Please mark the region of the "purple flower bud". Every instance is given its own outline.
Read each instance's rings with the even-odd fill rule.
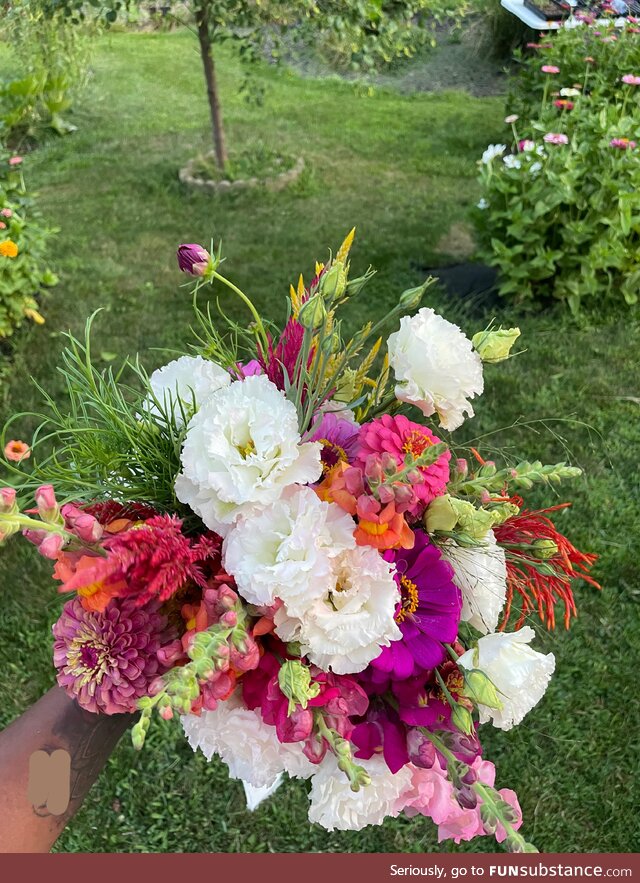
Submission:
[[[425,769],[431,769],[435,761],[436,753],[433,743],[416,728],[411,728],[407,734],[407,748],[409,756],[409,760],[417,767]]]
[[[445,740],[447,747],[453,752],[457,759],[466,764],[471,764],[481,753],[481,745],[476,735],[466,735],[462,733],[451,732],[446,735]]]
[[[461,807],[465,809],[473,809],[477,806],[478,800],[476,793],[469,786],[464,786],[456,791],[456,800]]]
[[[460,780],[463,784],[468,786],[472,785],[477,781],[478,777],[476,772],[470,766],[464,775],[462,775]]]
[[[208,251],[198,244],[181,244],[177,251],[177,259],[180,270],[194,276],[204,276],[210,264],[211,257]]]

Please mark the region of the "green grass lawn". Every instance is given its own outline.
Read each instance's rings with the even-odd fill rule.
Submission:
[[[265,67],[268,92],[263,107],[245,105],[235,91],[242,72],[225,55],[220,71],[230,143],[245,147],[257,140],[288,153],[304,153],[309,170],[294,188],[278,195],[256,192],[222,198],[184,192],[177,181],[176,168],[207,146],[208,121],[196,43],[188,33],[114,35],[100,40],[95,51],[95,77],[76,114],[77,134],[45,145],[25,161],[25,173],[40,192],[43,213],[62,230],[53,243],[53,263],[62,280],[43,306],[48,324],[17,336],[12,368],[0,394],[3,416],[33,407],[37,400],[29,376],[55,391],[60,388],[55,369],[66,328],[80,334],[86,316],[97,307],[105,308],[96,328],[95,350],[124,355],[141,350],[152,368],[189,338],[190,300],[175,266],[176,244],[222,238],[227,274],[253,295],[258,306],[280,319],[289,282],[337,245],[351,225],[359,228],[353,261],[356,275],[370,262],[379,270],[362,301],[351,306],[351,320],[375,317],[424,276],[421,269],[444,261],[436,243],[477,199],[476,160],[483,148],[503,132],[501,100],[456,93],[402,95],[383,90],[369,97],[338,81],[302,80],[292,74]],[[498,765],[498,786],[517,789],[524,812],[527,838],[545,852],[640,850],[640,824],[635,797],[640,769],[636,664],[640,654],[637,563],[639,489],[637,460],[640,411],[638,321],[624,316],[578,327],[557,311],[518,316],[512,309],[459,303],[437,294],[432,303],[472,333],[494,316],[522,327],[524,355],[486,371],[486,394],[459,434],[461,443],[518,421],[519,426],[478,440],[484,453],[508,444],[512,454],[554,462],[570,455],[585,471],[584,479],[560,490],[576,502],[556,520],[580,547],[600,553],[598,574],[605,591],[578,588],[579,617],[570,632],[541,637],[540,645],[557,653],[557,673],[542,703],[516,729],[506,734],[483,728],[486,753]],[[61,851],[432,851],[438,848],[430,821],[401,819],[358,833],[328,833],[307,823],[304,786],[291,782],[253,815],[245,811],[241,785],[228,781],[225,768],[193,754],[175,724],[157,722],[141,755],[124,738],[88,799],[57,844]],[[61,605],[44,563],[26,543],[15,542],[0,556],[0,724],[9,722],[53,683],[50,628]],[[492,839],[474,841],[471,849],[494,851]]]

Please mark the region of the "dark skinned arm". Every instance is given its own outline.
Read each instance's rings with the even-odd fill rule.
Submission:
[[[77,811],[122,735],[135,719],[134,715],[125,714],[109,716],[86,712],[57,685],[0,733],[0,852],[48,852],[68,822]]]

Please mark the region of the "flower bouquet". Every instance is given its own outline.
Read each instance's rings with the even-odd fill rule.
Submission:
[[[340,307],[359,294],[372,274],[349,278],[352,231],[328,264],[317,264],[312,282],[291,288],[283,330],[259,314],[249,297],[221,273],[222,257],[193,244],[179,247],[178,265],[195,279],[196,337],[192,351],[148,375],[136,358],[117,372],[92,365],[89,319],[84,343],[70,336],[60,365],[69,398],[64,409],[45,393],[46,410],[30,444],[3,440],[16,487],[0,489],[0,540],[21,533],[53,562],[53,576],[68,599],[53,629],[57,681],[83,708],[98,714],[139,713],[131,735],[141,749],[155,711],[165,720],[177,717],[193,749],[221,757],[254,803],[277,786],[283,774],[310,780],[310,820],[330,829],[358,829],[401,814],[429,816],[438,827],[439,838],[459,841],[489,834],[511,851],[536,851],[520,834],[521,812],[514,791],[494,789],[495,766],[483,757],[478,731],[480,723],[510,730],[542,698],[554,669],[554,656],[533,650],[534,630],[524,623],[535,613],[551,628],[559,605],[566,625],[575,613],[572,580],[587,580],[595,556],[580,553],[553,525],[548,510],[530,511],[521,496],[537,482],[550,485],[580,474],[575,467],[527,462],[499,466],[472,448],[455,450],[448,435],[473,414],[470,400],[483,392],[483,364],[507,359],[520,330],[487,328],[469,340],[459,328],[419,304],[432,281],[404,293],[385,319],[346,336]],[[200,291],[225,286],[252,314],[248,328],[198,305]],[[400,321],[383,346],[380,329]],[[35,493],[36,508],[24,510],[22,504]]]

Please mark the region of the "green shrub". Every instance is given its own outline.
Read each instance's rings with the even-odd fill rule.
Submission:
[[[88,56],[86,39],[83,30],[65,20],[63,14],[48,14],[38,0],[18,0],[11,4],[2,21],[3,35],[12,47],[16,75],[0,81],[0,122],[2,139],[14,142],[25,136],[35,138],[43,128],[52,129],[59,134],[64,134],[76,128],[63,116],[70,110],[74,95],[86,82]]]
[[[33,196],[26,191],[20,164],[9,165],[10,154],[0,148],[0,224],[5,225],[0,228],[0,339],[9,337],[26,317],[40,324],[43,320],[39,312],[35,296],[42,287],[56,285],[57,279],[48,267],[45,258],[46,241],[53,231],[45,227],[35,206]]]
[[[585,28],[563,31],[531,59],[521,59],[521,72],[512,89],[509,109],[519,111],[507,145],[486,153],[481,164],[482,199],[475,213],[483,259],[500,270],[500,294],[522,303],[553,297],[567,302],[574,315],[584,306],[596,309],[616,303],[636,304],[640,285],[640,152],[635,143],[640,131],[640,87],[623,83],[620,77],[640,70],[640,39],[633,28],[622,30]],[[558,73],[543,73],[542,65],[560,69]],[[616,41],[602,42],[615,35]]]

